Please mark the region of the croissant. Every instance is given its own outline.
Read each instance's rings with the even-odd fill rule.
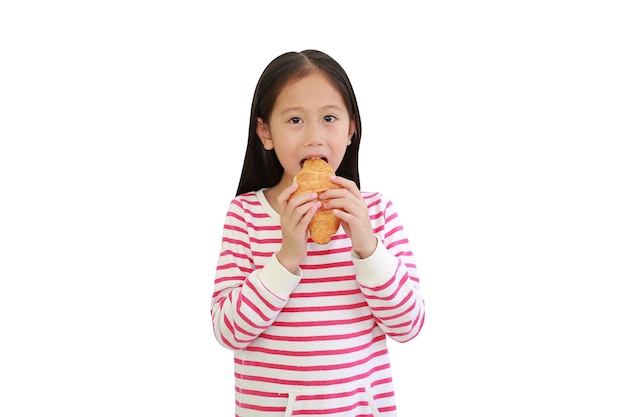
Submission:
[[[298,188],[291,197],[304,193],[310,192],[314,192],[319,194],[331,188],[341,188],[340,186],[330,181],[330,176],[335,174],[333,169],[324,159],[306,159],[304,163],[302,170],[294,177],[293,182],[299,184]],[[308,229],[311,239],[318,244],[325,244],[329,242],[333,234],[338,230],[340,223],[339,219],[334,215],[332,209],[324,209],[323,205],[315,214],[308,227]]]

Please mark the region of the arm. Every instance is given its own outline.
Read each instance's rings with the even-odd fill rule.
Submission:
[[[248,232],[248,223],[255,220],[250,216],[246,216],[242,201],[235,199],[231,203],[227,213],[223,231],[221,248],[217,264],[211,310],[214,333],[218,342],[226,348],[235,350],[244,348],[257,338],[274,321],[302,276],[299,270],[293,275],[281,265],[274,254],[262,269],[257,269],[253,260]]]
[[[416,273],[415,263],[408,239],[392,203],[384,200],[378,193],[374,202],[368,203],[370,207],[378,208],[377,213],[373,213],[374,230],[378,239],[378,244],[373,254],[366,259],[362,259],[353,251],[353,259],[357,272],[357,280],[380,328],[390,337],[401,342],[406,342],[417,336],[421,329],[424,321],[424,303],[420,290],[420,283]]]

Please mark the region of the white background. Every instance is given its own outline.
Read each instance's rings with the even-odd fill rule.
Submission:
[[[7,1],[0,6],[0,347],[0,416],[233,416],[234,406],[232,354],[218,345],[212,334],[209,308],[223,219],[237,185],[245,148],[250,105],[256,81],[269,61],[283,52],[315,48],[329,53],[345,67],[357,92],[363,123],[361,162],[362,189],[381,191],[396,203],[416,254],[427,310],[425,328],[411,343],[390,346],[400,416],[625,416],[626,410],[625,214],[626,16],[616,1],[418,2],[315,1],[220,2],[127,0],[100,2],[58,1]]]

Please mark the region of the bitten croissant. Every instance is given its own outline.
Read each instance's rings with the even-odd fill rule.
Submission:
[[[331,188],[341,188],[340,186],[330,181],[330,176],[334,174],[334,170],[327,162],[322,159],[306,159],[304,163],[302,170],[295,176],[293,182],[299,184],[298,188],[291,197],[304,193],[310,192],[314,192],[319,194]],[[333,234],[338,230],[340,223],[339,219],[334,215],[332,209],[325,209],[321,206],[314,216],[308,227],[311,239],[318,244],[325,244],[329,242]]]

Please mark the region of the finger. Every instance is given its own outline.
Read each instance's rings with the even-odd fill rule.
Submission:
[[[355,207],[357,207],[357,204],[349,198],[343,197],[338,198],[332,198],[325,200],[323,205],[324,209],[339,209],[350,212],[355,210]]]
[[[353,222],[355,218],[353,215],[346,211],[339,209],[333,209],[333,214],[342,221],[347,223],[349,224]]]
[[[331,182],[341,186],[342,188],[346,188],[352,192],[356,190],[358,191],[358,188],[355,182],[346,178],[334,175],[333,174],[330,178]]]
[[[283,190],[277,197],[277,202],[282,205],[286,205],[286,204],[289,200],[291,195],[296,191],[298,187],[298,183],[293,183]]]
[[[292,192],[293,185],[282,192],[277,198],[277,202],[280,209],[280,214],[287,214],[292,212],[298,207],[305,203],[317,200],[318,196],[316,193],[306,193],[294,196],[295,188]],[[297,188],[297,185],[294,187]]]
[[[292,184],[281,192],[277,197],[277,201],[281,204],[285,205],[290,203],[296,205],[300,205],[305,202],[317,199],[318,195],[313,192],[305,192],[302,194],[294,195],[298,187],[298,184]]]
[[[349,214],[353,219],[360,219],[369,218],[369,215],[366,209],[359,204],[347,199],[336,199],[326,202],[323,206],[324,209],[332,210],[340,212]],[[348,218],[343,215],[339,216],[336,216],[343,220],[348,220]]]
[[[360,199],[360,194],[358,197],[349,190],[344,188],[339,189],[329,189],[325,191],[319,195],[320,200],[326,201],[328,200],[344,198],[349,198]]]
[[[314,201],[310,201],[300,205],[294,208],[293,213],[293,217],[297,223],[301,222],[304,217],[308,215],[312,208],[318,209],[322,204],[320,201],[316,200]]]
[[[311,222],[313,217],[318,210],[321,206],[321,202],[317,201],[313,202],[311,207],[305,212],[301,219],[299,223],[299,225],[306,227],[304,228],[308,227]]]
[[[358,190],[356,194],[346,189],[330,189],[321,194],[319,199],[328,205],[323,206],[326,208],[341,208],[350,211],[358,210],[360,207],[367,210],[367,205]]]
[[[306,193],[304,194],[295,196],[290,200],[288,201],[287,208],[286,212],[290,212],[295,214],[299,220],[310,208],[312,204],[319,202],[318,197],[316,193]]]
[[[322,204],[318,200],[306,203],[299,206],[293,207],[290,204],[282,217],[284,220],[281,224],[288,229],[299,229],[306,228],[310,222],[310,219],[306,219],[310,211],[314,208],[316,212]]]

